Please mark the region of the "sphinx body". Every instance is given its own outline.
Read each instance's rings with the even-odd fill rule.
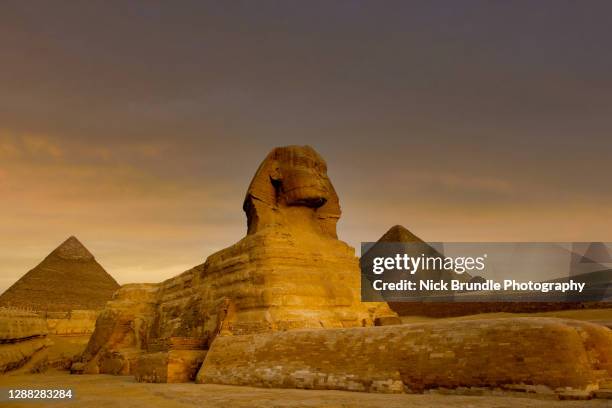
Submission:
[[[325,161],[310,147],[289,146],[274,149],[260,165],[247,191],[243,206],[247,219],[247,235],[237,243],[208,257],[205,263],[159,284],[126,285],[117,292],[101,315],[78,371],[124,374],[140,372],[142,378],[148,378],[142,367],[150,367],[143,354],[189,349],[198,350],[207,349],[215,337],[287,330],[362,327],[399,322],[396,316],[385,303],[361,303],[359,264],[353,249],[337,238],[336,224],[341,214],[338,197],[328,177]],[[192,358],[201,359],[203,354],[198,351]]]

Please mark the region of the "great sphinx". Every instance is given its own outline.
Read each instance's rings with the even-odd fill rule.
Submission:
[[[205,263],[159,284],[131,284],[120,287],[99,317],[94,332],[80,362],[73,365],[73,372],[123,374],[133,374],[138,381],[215,383],[220,384],[384,392],[422,392],[432,388],[459,389],[467,387],[492,388],[586,396],[612,381],[612,331],[604,326],[573,320],[546,318],[509,318],[463,321],[435,321],[418,324],[402,324],[386,303],[361,303],[359,263],[352,248],[337,238],[336,225],[341,213],[337,195],[327,175],[326,162],[310,147],[289,146],[274,149],[259,167],[247,191],[243,206],[247,219],[247,235],[233,245],[209,256]]]
[[[166,351],[176,343],[178,348],[208,348],[217,336],[239,335],[296,329],[314,329],[360,327],[395,323],[400,321],[385,303],[361,303],[359,265],[354,249],[337,238],[336,225],[341,213],[338,197],[327,174],[327,165],[321,156],[309,146],[287,146],[273,149],[258,168],[247,190],[243,205],[247,220],[247,235],[235,244],[209,256],[205,263],[159,284],[129,284],[117,291],[98,320],[96,329],[84,354],[80,371],[125,374],[133,372],[146,353]]]

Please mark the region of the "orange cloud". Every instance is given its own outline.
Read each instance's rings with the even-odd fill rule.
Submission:
[[[22,143],[26,151],[27,152],[32,155],[38,155],[49,156],[53,158],[59,158],[63,157],[64,153],[63,149],[59,147],[59,145],[55,143],[50,139],[48,137],[35,135],[22,135],[21,138]]]
[[[5,131],[0,131],[0,157],[8,159],[17,159],[25,157],[43,157],[55,159],[61,159],[64,155],[64,149],[56,142],[51,138],[45,135],[41,135],[26,133],[17,133]]]
[[[0,158],[7,159],[15,159],[21,155],[21,150],[17,144],[14,137],[11,137],[7,134],[0,132]]]

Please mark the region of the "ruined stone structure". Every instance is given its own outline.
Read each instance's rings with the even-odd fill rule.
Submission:
[[[64,336],[85,335],[91,335],[95,328],[95,323],[99,313],[99,310],[72,310],[68,312],[49,312],[37,313],[46,320],[49,334]]]
[[[48,331],[45,320],[34,313],[16,309],[0,308],[0,374],[13,370],[22,366],[37,352],[50,344],[50,342],[47,338]]]
[[[157,285],[126,285],[118,291],[98,320],[96,330],[84,355],[85,364],[77,368],[85,372],[138,373],[139,378],[156,380],[165,376],[147,376],[141,367],[172,360],[170,355],[149,357],[143,353],[167,353],[178,349],[178,344],[198,344],[192,350],[204,350],[217,335],[236,335],[309,328],[315,329],[328,328],[359,327],[400,321],[385,303],[361,304],[359,289],[359,266],[352,247],[337,239],[336,225],[341,213],[337,195],[327,175],[326,163],[312,148],[291,146],[274,149],[261,164],[248,189],[243,205],[247,218],[247,235],[237,243],[208,257],[204,264]]]

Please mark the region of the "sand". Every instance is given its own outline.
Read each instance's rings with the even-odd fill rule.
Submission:
[[[525,394],[507,394],[496,396],[473,396],[426,394],[374,394],[339,391],[323,391],[284,389],[267,389],[233,386],[185,384],[160,384],[138,383],[132,377],[101,375],[71,375],[66,372],[51,371],[44,374],[21,376],[8,376],[0,377],[0,388],[17,387],[36,389],[72,388],[75,392],[75,400],[60,401],[53,403],[32,403],[16,402],[2,403],[8,408],[51,406],[56,407],[80,407],[113,408],[144,407],[148,408],[209,407],[372,407],[398,408],[402,407],[429,408],[450,406],[467,408],[502,407],[526,408],[531,407],[557,407],[561,408],[596,407],[609,408],[612,404],[610,400],[568,401],[561,401],[547,397],[526,396]]]
[[[493,313],[485,313],[462,316],[443,318],[437,318],[422,316],[401,316],[401,320],[404,324],[425,322],[430,321],[453,321],[483,319],[492,319],[516,317],[553,317],[578,320],[587,321],[604,325],[608,327],[612,326],[612,309],[581,309],[577,310],[566,310],[542,312],[530,313],[507,313],[503,312]]]

